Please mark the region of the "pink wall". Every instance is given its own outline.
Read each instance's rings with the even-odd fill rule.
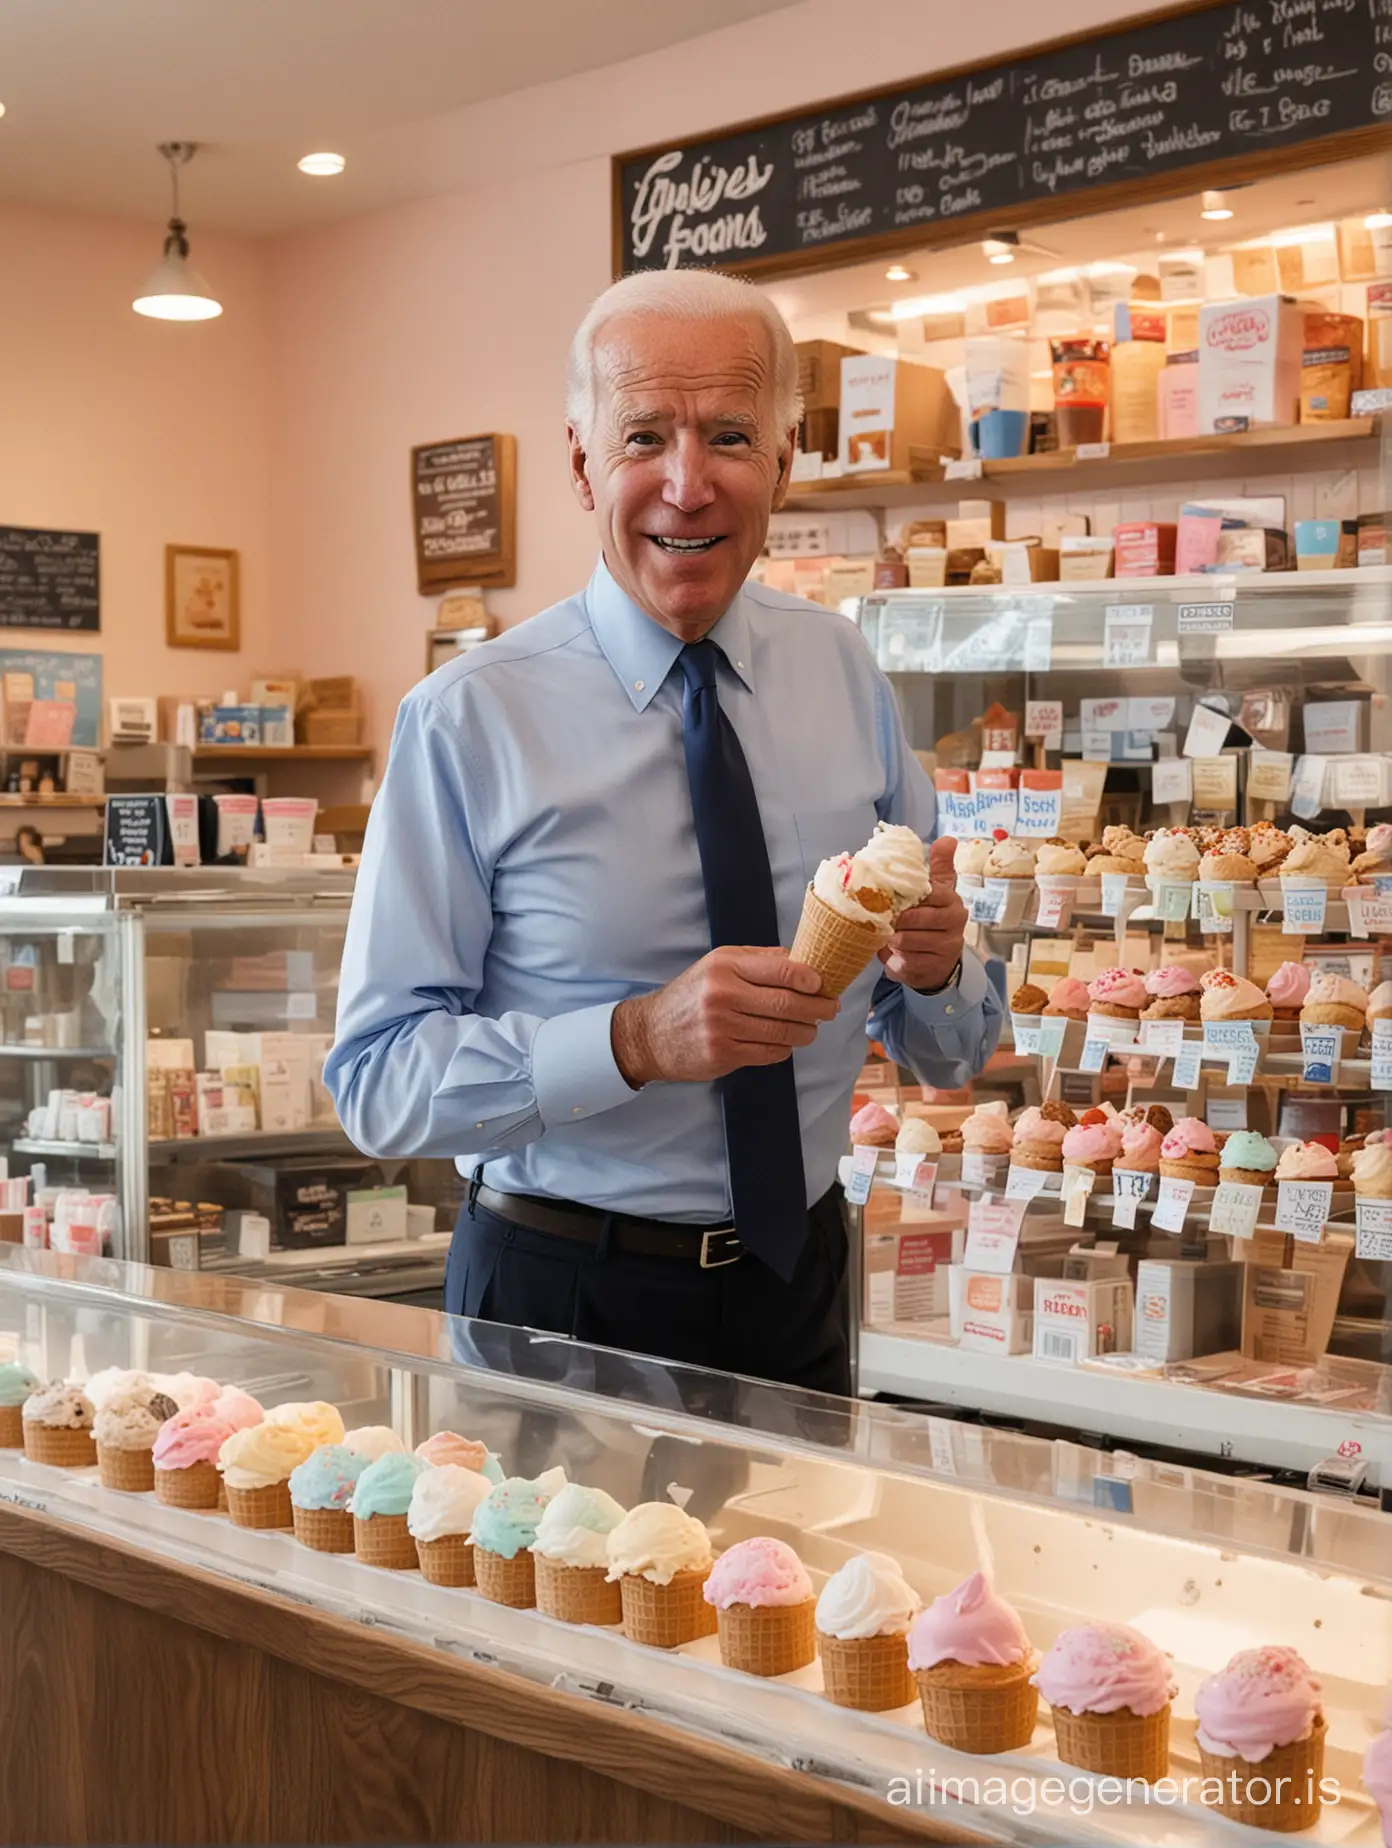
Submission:
[[[197,260],[222,294],[226,314],[213,324],[183,326],[147,321],[131,311],[132,294],[159,257],[161,227],[157,211],[140,223],[0,207],[4,286],[0,290],[0,522],[98,531],[102,534],[102,629],[99,637],[52,637],[36,631],[0,630],[0,648],[70,647],[103,653],[105,693],[215,692],[285,659],[272,654],[269,459],[271,448],[268,252],[253,240],[197,238]],[[167,541],[235,548],[241,552],[243,649],[237,655],[165,647],[164,548]]]

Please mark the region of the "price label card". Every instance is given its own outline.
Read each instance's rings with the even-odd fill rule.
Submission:
[[[1384,1017],[1372,1021],[1371,1082],[1372,1088],[1380,1090],[1392,1090],[1392,1018]]]
[[[1323,932],[1325,926],[1328,892],[1326,886],[1299,887],[1284,881],[1282,887],[1284,906],[1283,933],[1297,935]]]
[[[1012,1271],[1027,1201],[1016,1199],[1003,1199],[987,1195],[972,1202],[969,1211],[964,1261],[968,1270],[982,1270],[1006,1276]]]
[[[1109,735],[1114,731],[1126,729],[1126,699],[1116,696],[1080,699],[1080,727],[1083,733],[1105,733]]]
[[[986,1156],[980,1152],[964,1150],[961,1159],[961,1181],[968,1186],[984,1186],[986,1182]]]
[[[1198,916],[1201,932],[1205,934],[1231,934],[1233,930],[1234,887],[1230,884],[1199,882],[1195,888],[1198,904]]]
[[[1081,737],[1081,748],[1083,757],[1090,761],[1106,764],[1112,761],[1112,734],[1108,731],[1083,731]]]
[[[981,480],[984,473],[981,458],[968,457],[947,459],[944,463],[944,480]]]
[[[940,1417],[929,1417],[926,1422],[929,1428],[931,1465],[934,1469],[949,1474],[956,1474],[952,1443],[952,1420]]]
[[[901,1188],[909,1188],[914,1186],[918,1169],[923,1159],[917,1152],[895,1152],[895,1185]]]
[[[1169,727],[1174,717],[1176,702],[1175,696],[1148,696],[1131,696],[1127,702],[1127,727],[1128,731],[1156,733]]]
[[[1140,1022],[1140,1042],[1148,1050],[1156,1052],[1163,1058],[1176,1056],[1183,1047],[1185,1023],[1180,1019],[1144,1021]]]
[[[1036,907],[1036,924],[1042,928],[1055,929],[1065,927],[1071,917],[1074,893],[1066,888],[1046,888],[1042,886],[1038,888]]]
[[[1234,628],[1235,604],[1232,600],[1218,602],[1198,603],[1180,603],[1177,608],[1177,626],[1179,634],[1214,634],[1231,632]]]
[[[1034,1026],[1028,1027],[1018,1024],[1018,1020],[1024,1017],[1016,1017],[1016,1021],[1012,1023],[1012,1033],[1016,1052],[1022,1056],[1034,1056],[1038,1054],[1040,1029]]]
[[[1006,1198],[1029,1200],[1046,1190],[1047,1184],[1051,1177],[1047,1171],[1035,1170],[1011,1164],[1007,1174]]]
[[[1194,800],[1196,806],[1217,811],[1233,810],[1236,803],[1236,782],[1237,761],[1234,755],[1198,757],[1192,760]]]
[[[1104,616],[1104,636],[1103,665],[1107,667],[1131,667],[1144,664],[1150,661],[1153,604],[1107,606]]]
[[[1062,816],[1062,772],[1023,770],[1018,791],[1018,832],[1024,835],[1050,837],[1058,834]]]
[[[1392,1202],[1359,1198],[1356,1205],[1356,1257],[1392,1263]]]
[[[1365,754],[1337,759],[1332,768],[1332,801],[1335,806],[1353,808],[1382,805],[1385,801],[1383,760]]]
[[[1308,700],[1303,706],[1302,715],[1306,747],[1310,752],[1321,755],[1352,754],[1358,751],[1359,703],[1354,701],[1321,702]]]
[[[1161,1176],[1156,1206],[1152,1216],[1152,1225],[1155,1229],[1175,1234],[1182,1232],[1195,1187],[1194,1181]]]
[[[1101,874],[1101,893],[1102,915],[1114,918],[1122,915],[1129,882],[1129,874]]]
[[[1085,1222],[1087,1203],[1095,1185],[1097,1176],[1089,1169],[1066,1165],[1063,1176],[1064,1224],[1080,1228]]]
[[[1190,758],[1213,758],[1220,755],[1231,725],[1228,712],[1200,703],[1195,705],[1183,746],[1183,755]]]
[[[1310,820],[1319,815],[1324,803],[1324,784],[1329,761],[1326,756],[1308,753],[1298,759],[1292,785],[1291,808],[1300,819]]]
[[[1157,758],[1151,769],[1153,802],[1158,805],[1182,802],[1187,803],[1192,800],[1193,778],[1191,761],[1185,757],[1172,758]]]
[[[1199,1041],[1186,1041],[1175,1055],[1172,1081],[1175,1088],[1185,1091],[1197,1090],[1200,1078],[1203,1047]]]
[[[1089,1035],[1085,1040],[1078,1068],[1080,1072],[1096,1074],[1103,1071],[1110,1046],[1106,1038]]]
[[[1064,721],[1064,705],[1062,700],[1028,700],[1026,704],[1025,733],[1026,738],[1040,739],[1046,742],[1061,739]]]
[[[1026,673],[1047,673],[1051,669],[1053,624],[1051,615],[1030,617],[1025,628],[1023,668]]]
[[[1001,891],[994,891],[988,886],[979,891],[971,893],[968,897],[967,907],[969,920],[974,923],[993,925],[999,923],[1005,914],[1006,894]]]
[[[1210,1216],[1210,1229],[1213,1233],[1222,1234],[1244,1239],[1250,1237],[1258,1222],[1263,1196],[1263,1188],[1249,1184],[1220,1182],[1216,1188]]]
[[[908,1201],[919,1211],[932,1211],[934,1203],[934,1196],[938,1165],[935,1161],[920,1160],[913,1180],[907,1190]]]
[[[1114,1168],[1112,1177],[1113,1197],[1113,1226],[1119,1228],[1135,1228],[1138,1205],[1148,1194],[1156,1176],[1148,1173]]]
[[[863,1206],[868,1200],[876,1170],[880,1151],[877,1147],[866,1145],[857,1145],[853,1147],[851,1179],[846,1189],[846,1197],[854,1205]]]
[[[1373,879],[1373,887],[1380,896],[1392,898],[1392,875],[1384,875],[1374,874]]]
[[[1263,750],[1254,746],[1250,753],[1247,795],[1253,799],[1282,803],[1289,798],[1294,760],[1292,754]]]
[[[1110,457],[1110,442],[1090,442],[1076,445],[1074,451],[1075,461],[1104,460]]]
[[[1259,1046],[1254,1040],[1251,1044],[1233,1047],[1229,1054],[1226,1080],[1227,1084],[1234,1086],[1251,1084],[1256,1074],[1259,1056]]]
[[[1154,892],[1154,915],[1165,922],[1184,922],[1191,912],[1193,886],[1180,881],[1165,880],[1160,882]]]
[[[1250,1021],[1209,1021],[1203,1023],[1203,1054],[1205,1058],[1216,1058],[1227,1059],[1233,1050],[1246,1047],[1256,1047],[1256,1040],[1253,1025]]]
[[[1277,1183],[1278,1193],[1275,1223],[1277,1229],[1305,1242],[1320,1243],[1331,1211],[1333,1183],[1329,1181],[1298,1181],[1282,1180]]]
[[[1300,1029],[1303,1065],[1302,1078],[1304,1082],[1318,1084],[1333,1084],[1336,1080],[1342,1038],[1341,1029],[1314,1026],[1301,1022]]]

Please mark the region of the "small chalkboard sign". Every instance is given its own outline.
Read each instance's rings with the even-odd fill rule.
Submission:
[[[171,864],[173,859],[165,797],[161,794],[108,795],[106,802],[103,865],[122,867],[145,867]]]
[[[95,632],[100,630],[100,539],[98,534],[0,526],[0,627]]]
[[[414,447],[411,453],[411,488],[419,594],[426,595],[457,586],[509,587],[515,583],[516,442],[512,435],[491,433]]]

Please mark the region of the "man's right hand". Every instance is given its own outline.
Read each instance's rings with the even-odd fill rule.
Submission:
[[[611,1041],[616,1063],[625,1080],[636,1089],[652,1081],[700,1082],[713,1080],[741,1067],[778,1063],[814,1040],[818,1027],[838,1014],[839,1000],[821,997],[818,973],[780,949],[727,946],[713,951],[656,992],[619,1003],[612,1016]]]

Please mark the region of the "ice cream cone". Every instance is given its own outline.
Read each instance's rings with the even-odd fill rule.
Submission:
[[[1307,1002],[1301,1010],[1300,1019],[1302,1024],[1340,1028],[1361,1034],[1366,1017],[1355,1006],[1336,1002]]]
[[[144,1449],[123,1449],[98,1444],[97,1455],[101,1485],[109,1489],[130,1492],[149,1492],[154,1490],[154,1465],[151,1451]]]
[[[1023,1142],[1015,1144],[1011,1152],[1011,1165],[1033,1171],[1061,1173],[1064,1166],[1060,1144]]]
[[[421,1572],[427,1581],[436,1585],[454,1588],[473,1587],[476,1583],[473,1545],[466,1535],[446,1535],[434,1540],[416,1542]]]
[[[292,1502],[293,1525],[296,1539],[312,1550],[328,1553],[351,1553],[355,1550],[352,1515],[345,1509],[315,1509],[303,1508]]]
[[[1254,1169],[1219,1167],[1219,1181],[1224,1184],[1240,1184],[1254,1186],[1263,1188],[1274,1184],[1272,1172]]]
[[[1155,1782],[1168,1774],[1170,1708],[1168,1704],[1154,1714],[1142,1716],[1125,1707],[1111,1713],[1075,1712],[1063,1707],[1051,1708],[1057,1753],[1062,1761],[1102,1775]]]
[[[1260,1762],[1218,1755],[1198,1746],[1203,1780],[1221,1780],[1222,1794],[1214,1806],[1227,1818],[1262,1830],[1285,1833],[1307,1830],[1319,1822],[1322,1804],[1320,1785],[1323,1773],[1326,1721],[1318,1715],[1309,1738],[1275,1748]]]
[[[901,1633],[843,1640],[818,1631],[816,1639],[822,1663],[825,1696],[837,1706],[871,1712],[891,1711],[909,1704],[915,1697],[915,1680],[908,1668],[906,1637]]]
[[[96,1462],[96,1445],[90,1430],[68,1427],[46,1426],[29,1419],[22,1424],[25,1454],[29,1461],[54,1467],[71,1468],[91,1466]]]
[[[1189,1180],[1200,1186],[1214,1186],[1218,1184],[1219,1168],[1216,1156],[1209,1156],[1206,1161],[1198,1154],[1189,1159],[1160,1159],[1159,1172],[1162,1178]]]
[[[182,1468],[172,1470],[154,1469],[154,1490],[157,1501],[166,1506],[191,1510],[217,1510],[221,1505],[222,1481],[213,1462],[201,1461]]]
[[[284,1529],[293,1527],[293,1512],[287,1480],[270,1485],[248,1489],[225,1484],[228,1512],[233,1524],[250,1529]]]
[[[536,1604],[535,1562],[532,1552],[524,1548],[510,1559],[476,1544],[474,1548],[475,1579],[478,1590],[491,1601],[515,1608],[533,1608]]]
[[[632,1640],[655,1647],[670,1648],[717,1632],[717,1617],[714,1608],[705,1601],[703,1591],[710,1567],[701,1570],[689,1569],[678,1571],[667,1585],[659,1585],[637,1574],[625,1574],[620,1580],[624,1631]]]
[[[790,952],[793,960],[805,963],[820,973],[822,996],[837,997],[848,988],[892,934],[892,924],[880,927],[842,916],[816,896],[810,886],[806,889],[802,914]]]
[[[809,1598],[795,1605],[754,1606],[736,1603],[717,1611],[721,1656],[727,1666],[764,1677],[780,1676],[811,1664],[816,1658],[815,1623],[815,1599]]]
[[[608,1580],[604,1567],[569,1566],[537,1553],[533,1555],[535,1569],[536,1606],[544,1614],[568,1623],[616,1626],[622,1622],[622,1596],[618,1582]]]
[[[419,1564],[415,1541],[409,1532],[406,1515],[377,1514],[365,1519],[353,1516],[353,1549],[357,1558],[368,1565],[391,1570],[416,1570]]]
[[[972,1666],[948,1660],[915,1673],[927,1734],[944,1745],[971,1753],[986,1754],[1017,1750],[1029,1744],[1037,1718],[1038,1694],[1030,1680],[1033,1664],[1029,1659],[1015,1664]]]
[[[20,1449],[24,1446],[22,1406],[0,1406],[0,1448]]]

